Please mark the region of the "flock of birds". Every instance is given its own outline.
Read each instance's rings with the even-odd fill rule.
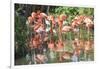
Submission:
[[[64,47],[68,45],[64,45],[68,42],[64,40],[63,39],[62,35],[65,33],[71,32],[70,31],[74,33],[79,34],[78,36],[82,36],[82,34],[80,34],[80,28],[84,26],[84,27],[87,31],[89,35],[91,30],[93,30],[94,26],[94,24],[92,18],[88,17],[89,16],[80,15],[75,17],[70,24],[71,25],[64,25],[64,20],[65,22],[68,17],[68,16],[64,14],[58,15],[60,16],[55,17],[52,15],[47,15],[39,10],[36,12],[32,12],[31,16],[29,16],[26,25],[27,23],[28,33],[28,46],[30,50],[31,55],[27,54],[26,57],[27,60],[29,61],[28,64],[41,64],[48,63],[49,59],[51,61],[56,59],[57,61],[55,62],[63,62],[69,60],[73,61],[71,62],[76,62],[80,61],[80,56],[83,52],[85,60],[89,55],[93,49],[93,40],[90,39],[90,38],[87,40],[80,40],[82,39],[75,37],[77,38],[73,38],[75,39],[71,41],[72,49],[73,47],[73,52],[71,52],[64,50]],[[56,39],[55,41],[54,38],[55,33],[58,37],[57,41]],[[56,56],[54,55],[59,54]],[[87,60],[89,60],[88,58]]]

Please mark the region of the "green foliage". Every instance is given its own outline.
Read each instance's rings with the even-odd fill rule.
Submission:
[[[16,48],[17,45],[18,47],[19,48],[15,49],[16,56],[17,58],[17,54],[19,57],[25,56],[27,49],[26,50],[26,45],[27,33],[26,32],[27,30],[25,22],[26,24],[26,18],[22,16],[18,15],[19,16],[15,16],[15,48]]]
[[[62,7],[50,8],[50,10],[51,8],[50,13],[56,16],[62,14],[62,13],[67,15],[68,17],[67,21],[70,23],[75,16],[80,15],[93,16],[94,16],[93,13],[94,13],[94,9],[93,8],[89,8],[79,7],[72,7],[60,6]]]

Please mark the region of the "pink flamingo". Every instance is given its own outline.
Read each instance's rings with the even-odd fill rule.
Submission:
[[[56,45],[56,47],[55,51],[59,53],[59,61],[62,61],[62,52],[64,52],[63,47],[64,49],[64,44],[62,40],[60,39],[59,39]]]
[[[64,32],[68,32],[71,31],[72,27],[70,26],[64,26],[62,29],[63,34]]]
[[[91,52],[93,49],[93,42],[89,40],[85,42],[84,49],[84,56],[86,60],[87,58],[87,61],[90,57]]]
[[[48,43],[48,48],[53,51],[55,50],[55,44],[53,40],[49,40],[51,41]]]
[[[57,20],[58,20],[59,29],[58,33],[59,33],[58,37],[59,35],[59,39],[62,39],[62,33],[63,21],[65,21],[67,18],[68,17],[64,14],[60,14],[62,15],[59,15]]]
[[[85,17],[84,20],[85,25],[86,23],[86,27],[88,30],[88,35],[90,35],[90,29],[94,27],[94,23],[93,22],[89,17]],[[88,40],[90,39],[89,37]]]

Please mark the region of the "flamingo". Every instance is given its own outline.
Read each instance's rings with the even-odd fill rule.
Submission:
[[[72,24],[71,22],[73,28],[77,27],[82,24],[83,18],[84,20],[84,16],[80,15],[82,16],[77,16],[72,20]]]
[[[72,27],[74,28],[78,27],[77,20],[74,20],[71,24]]]
[[[61,29],[62,29],[63,21],[65,21],[67,17],[65,14],[60,14],[62,15],[58,16],[58,24]]]
[[[38,53],[34,59],[36,62],[37,63],[42,64],[43,62],[43,64],[47,62],[48,60],[48,59],[45,55],[39,54]]]
[[[92,20],[88,17],[85,17],[84,19],[84,23],[86,23],[86,27],[88,28],[92,28],[94,24]]]
[[[39,24],[35,24],[34,26],[34,30],[35,32],[39,32],[39,29],[41,25],[39,22]]]
[[[83,26],[84,21],[83,23],[83,21],[85,17],[86,16],[81,15],[80,16],[76,16],[73,20],[71,24],[72,27],[74,32],[77,33],[78,31],[78,34],[77,34],[79,37],[80,39],[82,36],[82,30],[81,30]]]
[[[91,52],[93,49],[93,42],[89,40],[90,41],[86,41],[84,47],[84,56],[86,60],[87,58],[87,60],[91,57],[89,57]]]
[[[61,38],[62,40],[62,31],[63,23],[66,19],[68,17],[64,14],[60,14],[62,15],[59,15],[57,20],[59,27],[59,32],[58,30],[59,34],[60,35],[58,35],[60,40]]]
[[[48,15],[47,17],[47,14],[43,13],[40,13],[40,14],[42,17],[47,19]]]
[[[91,50],[93,48],[92,43],[91,41],[86,41],[85,48],[86,51]]]
[[[34,48],[37,48],[38,46],[38,42],[36,38],[34,38],[32,42]]]
[[[48,20],[51,21],[51,25],[52,23],[51,27],[54,27],[55,23],[55,17],[53,15],[49,15],[51,16],[48,16]]]
[[[75,48],[82,50],[84,49],[84,41],[82,40],[80,40],[77,38],[76,37],[72,45],[74,50],[75,49],[77,49]]]
[[[65,26],[62,28],[62,32],[68,32],[73,28],[70,26]]]
[[[46,30],[44,24],[40,23],[36,24],[34,26],[34,31],[38,33],[45,32],[46,32]],[[42,35],[42,34],[41,33],[41,35]]]
[[[72,61],[76,62],[77,61],[78,61],[81,54],[84,53],[84,41],[82,40],[80,40],[77,38],[76,37],[72,45],[74,51],[73,54]]]
[[[53,40],[49,40],[51,41],[48,43],[49,52],[49,56],[51,61],[55,58],[55,44]]]
[[[57,45],[56,43],[57,49],[58,51],[63,49],[64,45],[63,41],[60,39],[59,38]]]
[[[76,48],[73,53],[71,60],[74,62],[75,62],[79,61],[79,57],[81,53],[81,50],[77,48]]]
[[[65,21],[67,17],[65,14],[61,14],[59,17],[60,21]]]
[[[51,41],[48,43],[48,48],[53,51],[55,50],[55,45],[53,40],[49,40]]]
[[[70,60],[72,56],[72,53],[70,52],[64,52],[62,55],[62,60]]]
[[[30,16],[29,15],[28,20],[29,24],[32,24],[33,20],[34,19]]]
[[[33,48],[38,48],[38,47],[41,43],[40,39],[40,35],[38,34],[36,35],[34,35],[36,36],[32,38],[32,42]]]
[[[29,43],[29,48],[33,49],[32,38],[31,39]]]
[[[34,12],[33,11],[31,15],[33,19],[34,18],[36,17],[36,13]]]
[[[59,53],[59,61],[62,61],[62,53],[60,53],[64,51],[64,44],[62,40],[60,39],[59,39],[56,45],[56,47],[55,51]]]
[[[84,22],[86,26],[86,27],[88,30],[88,36],[90,33],[90,28],[93,28],[94,25],[92,19],[91,21],[90,17],[79,15],[81,16],[77,17],[77,18],[76,22],[77,20],[76,25],[78,24],[81,28],[81,24],[82,26]],[[82,36],[81,33],[80,36]],[[89,40],[89,39],[88,38],[88,40]]]
[[[50,34],[50,41],[51,39],[52,38],[54,33],[54,29],[53,29],[55,25],[55,19],[53,15],[49,15],[51,16],[48,16],[48,20],[50,21],[50,32],[49,30]]]
[[[84,20],[85,25],[86,23],[86,28],[88,29],[87,33],[89,34],[87,35],[90,35],[90,29],[94,27],[94,23],[93,22],[89,17],[85,17]],[[89,36],[88,40],[91,38]]]

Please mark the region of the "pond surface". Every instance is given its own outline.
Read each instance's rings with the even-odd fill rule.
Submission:
[[[74,59],[72,55],[69,59],[66,60],[60,61],[59,60],[59,52],[57,52],[51,51],[44,54],[47,56],[47,61],[44,63],[41,64],[55,63],[63,63],[64,62],[65,63],[70,62],[74,62],[87,61],[94,61],[94,49],[92,49],[89,54],[86,54],[86,57],[84,53],[83,54],[82,52],[78,58],[79,58],[77,61],[77,57],[74,56]],[[34,64],[34,60],[33,62],[28,60],[27,59],[26,57],[23,57],[15,60],[15,65],[23,65]],[[72,45],[71,47],[69,43],[69,46],[64,46],[64,50],[68,52],[72,52],[73,50]],[[29,57],[31,57],[30,55]],[[92,44],[93,44],[93,43],[92,42]],[[30,58],[28,58],[28,59],[29,59]],[[73,59],[75,60],[72,60]],[[37,64],[38,64],[38,63],[37,62]],[[39,62],[39,64],[40,64],[40,63]]]

